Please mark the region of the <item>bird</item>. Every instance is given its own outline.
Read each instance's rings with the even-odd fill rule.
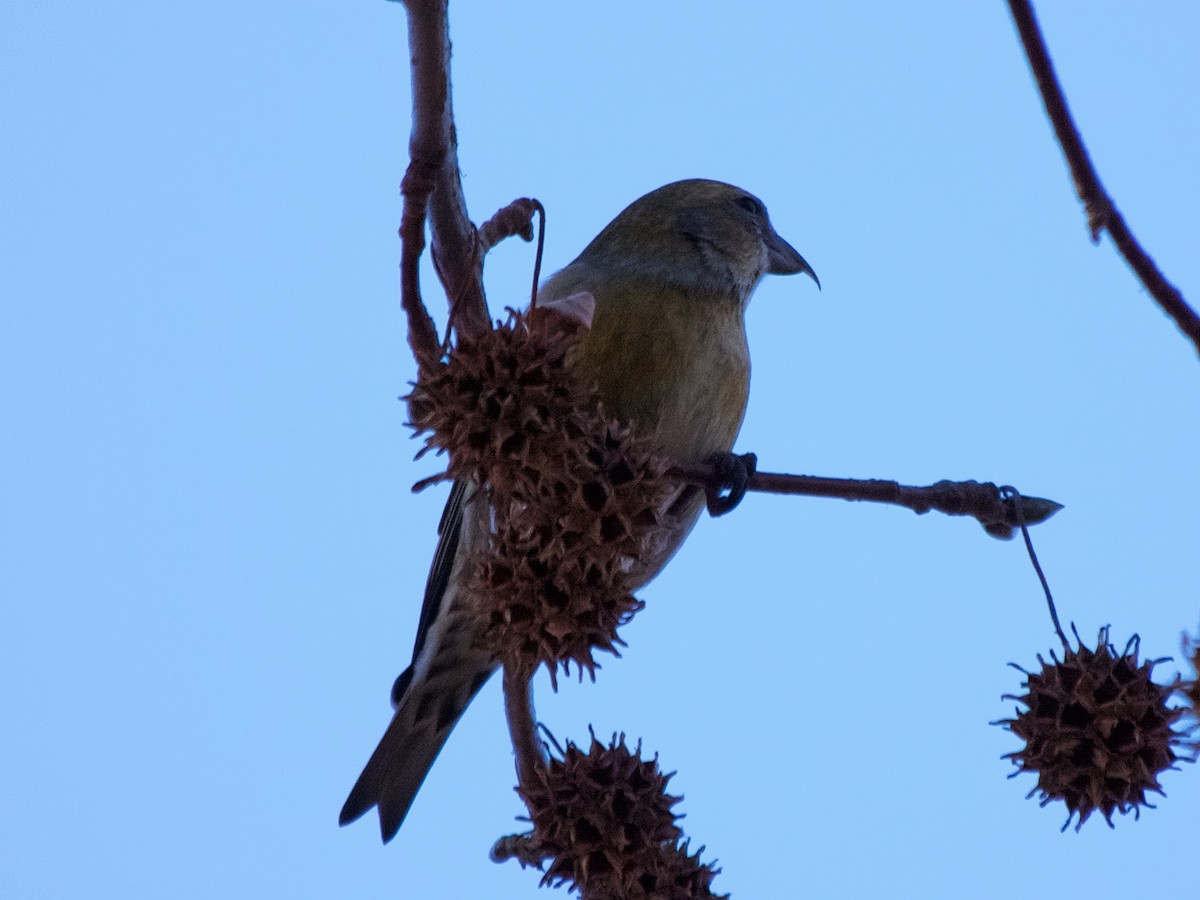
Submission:
[[[762,200],[739,187],[709,179],[688,179],[661,186],[631,203],[586,246],[576,259],[539,286],[536,303],[551,304],[586,292],[595,300],[591,323],[569,364],[595,386],[604,409],[673,460],[688,464],[729,458],[743,419],[749,395],[750,363],[744,316],[752,293],[765,275],[807,274],[820,286],[813,268],[775,231]],[[473,611],[476,600],[464,587],[467,557],[487,539],[488,522],[483,491],[464,478],[454,483],[438,528],[438,542],[425,590],[411,665],[396,680],[392,691],[393,719],[342,807],[338,823],[346,826],[377,806],[384,844],[397,834],[426,776],[455,724],[498,666],[476,639],[480,623]],[[693,527],[704,507],[704,490],[684,485],[671,505],[680,527],[662,553],[640,564],[634,587],[643,586],[659,572]]]

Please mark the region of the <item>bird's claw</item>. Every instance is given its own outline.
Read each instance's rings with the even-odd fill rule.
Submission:
[[[709,514],[714,517],[723,515],[733,510],[742,500],[746,492],[750,478],[756,472],[757,458],[754,453],[738,455],[728,452],[714,454],[707,462],[714,467],[714,483],[706,488],[706,501]]]

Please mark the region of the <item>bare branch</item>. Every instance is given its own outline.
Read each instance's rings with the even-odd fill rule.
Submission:
[[[537,735],[535,714],[533,710],[530,672],[507,665],[503,669],[503,689],[505,701],[505,711],[514,752],[519,785],[527,787],[535,783],[537,771],[545,765],[546,757]]]
[[[478,235],[484,255],[496,244],[509,237],[517,235],[527,242],[532,240],[534,235],[532,220],[535,213],[540,216],[541,226],[538,232],[538,239],[532,284],[530,310],[537,307],[537,292],[544,246],[545,220],[545,209],[538,200],[531,198],[518,198],[500,210],[481,226]]]
[[[531,198],[518,198],[498,211],[479,228],[479,239],[484,253],[503,240],[512,236],[519,236],[527,242],[532,240],[534,236],[532,221],[534,213],[541,212],[544,217],[544,211],[539,201]]]
[[[940,481],[930,486],[909,486],[886,480],[843,479],[776,473],[757,472],[750,475],[746,490],[750,491],[835,498],[883,503],[905,507],[921,515],[934,510],[950,515],[974,516],[993,537],[1009,539],[1022,521],[1027,525],[1040,523],[1062,508],[1061,504],[1041,498],[1022,496],[1007,500],[993,483]],[[678,476],[696,484],[717,489],[722,485],[715,467],[705,463],[690,466],[676,465],[671,471]]]
[[[409,322],[409,341],[420,364],[427,365],[441,357],[435,326],[420,300],[417,266],[424,247],[424,227],[427,211],[432,233],[432,257],[450,304],[450,325],[463,333],[475,333],[490,326],[482,282],[482,253],[474,227],[467,214],[458,166],[450,82],[450,49],[447,0],[406,0],[411,58],[412,122],[409,145],[410,163],[402,184],[404,203],[401,228],[402,247],[402,300]]]
[[[1045,107],[1070,170],[1077,193],[1084,205],[1093,242],[1098,242],[1101,233],[1107,230],[1119,251],[1152,296],[1200,351],[1200,319],[1175,286],[1170,283],[1133,235],[1111,197],[1105,190],[1074,122],[1029,0],[1009,0],[1009,6]]]

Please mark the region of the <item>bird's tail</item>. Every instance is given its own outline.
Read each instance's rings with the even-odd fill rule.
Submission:
[[[393,690],[394,715],[380,742],[354,786],[340,813],[339,824],[347,825],[378,805],[382,837],[385,844],[397,833],[419,789],[455,724],[495,669],[494,663],[482,659],[460,660],[458,666],[431,666],[419,677],[414,678],[412,666],[399,677]]]

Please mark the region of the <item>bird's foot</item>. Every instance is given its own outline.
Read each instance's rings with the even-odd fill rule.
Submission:
[[[709,514],[714,517],[726,514],[734,509],[744,497],[751,476],[755,473],[758,457],[753,453],[738,455],[728,452],[715,454],[706,461],[714,468],[714,483],[706,487],[706,501]]]

